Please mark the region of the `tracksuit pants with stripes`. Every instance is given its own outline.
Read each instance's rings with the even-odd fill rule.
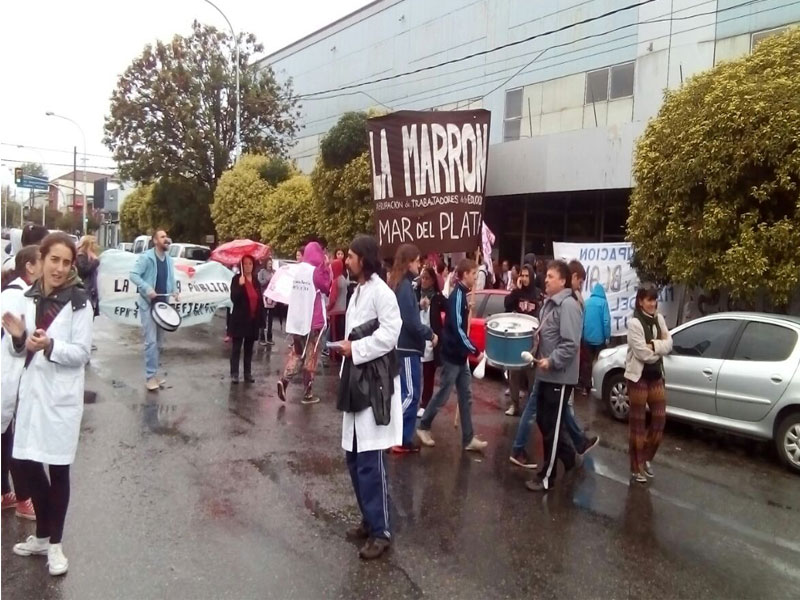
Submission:
[[[575,451],[570,443],[565,422],[568,409],[567,405],[573,386],[543,382],[539,382],[537,422],[543,437],[544,453],[544,460],[538,475],[548,490],[555,484],[556,474],[556,461],[560,459],[567,471],[575,467],[576,461]]]
[[[400,364],[401,392],[403,416],[403,436],[402,440],[403,446],[410,447],[413,443],[417,420],[417,413],[421,397],[422,379],[422,367],[421,358],[418,354],[398,352]]]
[[[353,452],[346,452],[346,461],[359,508],[361,512],[363,525],[369,533],[370,537],[377,538],[391,539],[389,519],[389,500],[388,485],[384,460],[384,452],[380,450],[358,452],[357,443],[357,438],[354,434]]]

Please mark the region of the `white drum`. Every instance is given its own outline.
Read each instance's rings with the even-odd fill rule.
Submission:
[[[155,301],[151,307],[151,315],[155,323],[164,330],[169,332],[173,332],[177,330],[181,323],[181,319],[180,315],[174,307],[167,303],[162,301]]]

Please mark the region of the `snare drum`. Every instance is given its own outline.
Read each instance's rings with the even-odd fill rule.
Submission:
[[[495,367],[507,369],[521,368],[529,365],[521,357],[522,352],[531,351],[534,341],[534,333],[540,324],[537,318],[527,315],[515,313],[502,313],[494,315],[488,319],[486,327],[486,354],[489,364]]]
[[[165,302],[156,300],[151,307],[151,315],[155,323],[162,329],[168,332],[175,332],[179,327],[182,320],[180,315],[174,307]]]

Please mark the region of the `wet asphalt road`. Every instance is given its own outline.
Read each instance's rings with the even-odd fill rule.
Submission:
[[[508,463],[509,448],[518,420],[501,414],[503,384],[498,379],[473,382],[475,430],[491,444],[484,456],[462,454],[453,425],[454,398],[433,425],[437,446],[418,455],[387,458],[396,539],[390,554],[370,564],[357,558],[357,546],[343,539],[345,530],[359,519],[340,445],[341,418],[334,405],[335,370],[326,368],[316,383],[324,402],[315,406],[301,406],[299,387],[290,388],[290,401],[282,406],[275,393],[276,374],[283,364],[284,347],[256,351],[257,384],[233,386],[228,381],[227,347],[222,343],[222,320],[169,335],[162,360],[168,373],[167,388],[155,394],[144,391],[139,331],[97,320],[95,352],[86,387],[97,392],[96,402],[86,405],[78,456],[72,471],[72,495],[63,544],[71,569],[63,579],[48,576],[44,559],[13,556],[11,546],[35,529],[6,511],[2,517],[2,595],[19,599],[268,598],[794,598],[800,597],[800,479],[781,469],[768,445],[670,423],[655,465],[657,477],[648,489],[628,485],[627,430],[585,397],[576,401],[579,420],[602,437],[601,445],[587,458],[582,474],[543,497],[522,487],[528,474]]]

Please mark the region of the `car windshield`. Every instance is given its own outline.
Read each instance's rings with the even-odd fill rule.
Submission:
[[[200,247],[187,247],[185,250],[185,257],[186,259],[204,262],[208,260],[210,256],[210,250],[206,248]]]
[[[485,305],[482,310],[481,318],[488,318],[496,314],[505,312],[504,301],[505,296],[502,294],[487,294],[488,298]],[[479,307],[482,302],[481,294],[476,297],[476,303]]]

